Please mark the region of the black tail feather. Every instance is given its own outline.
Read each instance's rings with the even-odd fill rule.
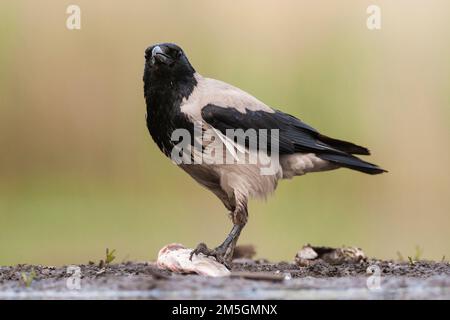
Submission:
[[[319,134],[318,139],[323,142],[336,149],[350,154],[366,155],[370,155],[370,151],[366,148],[362,146],[357,145],[353,143],[328,137],[323,135]]]
[[[326,160],[336,164],[340,166],[365,173],[374,175],[375,174],[379,174],[387,171],[381,168],[376,165],[362,160],[356,157],[351,155],[331,154],[317,154],[318,157],[324,160]]]

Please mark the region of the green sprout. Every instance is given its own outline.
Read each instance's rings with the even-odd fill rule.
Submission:
[[[407,256],[409,264],[413,266],[414,265],[419,261],[422,259],[423,254],[423,250],[420,246],[416,245],[415,248],[415,252],[414,256]],[[403,262],[404,260],[402,254],[398,251],[397,250],[397,255],[399,259],[399,261]]]
[[[28,274],[24,272],[21,273],[21,278],[24,284],[27,288],[30,287],[36,276],[36,273],[34,269],[33,268],[29,274]]]
[[[423,250],[420,246],[416,245],[415,250],[416,250],[415,253],[414,260],[416,261],[420,261],[423,255]]]
[[[116,257],[114,254],[116,250],[114,249],[110,251],[109,250],[107,247],[106,251],[106,255],[105,264],[108,265],[114,261]]]
[[[115,249],[114,249],[110,251],[107,247],[106,252],[105,260],[100,260],[99,264],[99,268],[103,268],[107,266],[113,262],[115,260],[116,256],[114,255],[116,251]]]

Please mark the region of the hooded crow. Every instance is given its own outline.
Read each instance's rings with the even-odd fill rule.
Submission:
[[[144,93],[147,109],[146,122],[150,134],[160,150],[201,185],[213,192],[223,203],[228,210],[233,224],[233,228],[223,243],[214,249],[209,249],[204,243],[200,243],[192,253],[213,256],[220,262],[228,265],[231,260],[238,238],[248,219],[247,201],[252,197],[263,198],[275,191],[279,179],[288,179],[308,173],[336,169],[342,167],[372,175],[386,172],[376,165],[362,160],[354,155],[369,155],[369,149],[349,142],[328,137],[293,116],[272,108],[240,89],[226,83],[202,76],[193,68],[183,50],[177,45],[170,43],[162,43],[147,48],[145,52],[144,85]],[[177,132],[192,134],[194,138],[187,140],[192,153],[180,160],[174,160],[174,154],[180,154],[179,144],[181,136]],[[211,131],[214,138],[204,139],[197,143],[196,128],[200,128],[201,135]],[[248,131],[256,132],[257,144],[251,144],[252,135]],[[220,162],[211,160],[222,160],[231,153],[233,161]],[[267,163],[268,158],[271,170],[265,173],[261,170]],[[253,155],[257,155],[256,161],[247,161]],[[229,131],[240,133],[230,138]],[[262,133],[271,132],[263,138]],[[205,161],[194,161],[199,157]]]

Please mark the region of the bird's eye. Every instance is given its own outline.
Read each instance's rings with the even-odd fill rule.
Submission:
[[[178,51],[177,54],[177,58],[180,58],[183,54],[183,52],[182,51]]]

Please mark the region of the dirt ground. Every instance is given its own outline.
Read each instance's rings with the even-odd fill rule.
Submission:
[[[450,264],[446,262],[431,262],[427,261],[409,262],[398,262],[369,259],[355,263],[347,262],[337,265],[321,261],[308,266],[299,266],[294,263],[281,262],[277,264],[262,260],[237,259],[233,263],[230,277],[213,278],[195,275],[174,274],[169,271],[158,269],[155,263],[146,263],[130,262],[100,266],[96,264],[80,265],[80,289],[70,288],[71,279],[66,266],[62,267],[23,265],[0,267],[0,299],[226,299],[450,299]],[[381,274],[376,273],[372,270],[379,270]]]

